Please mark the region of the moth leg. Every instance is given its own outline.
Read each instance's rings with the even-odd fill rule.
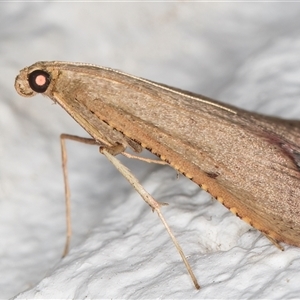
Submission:
[[[154,163],[164,165],[170,165],[166,162],[161,160],[149,159],[134,155],[131,154],[126,152],[125,151],[126,148],[121,144],[117,144],[119,145],[109,146],[104,146],[109,153],[114,156],[121,154],[126,157],[132,159],[134,159],[149,163]]]
[[[119,145],[109,146],[103,146],[111,155],[115,156],[119,154],[121,154],[126,157],[132,159],[134,159],[149,163],[154,163],[164,165],[168,165],[168,163],[164,161],[160,160],[153,159],[149,159],[145,158],[135,155],[125,152],[125,148],[126,149],[122,144],[117,144]]]
[[[71,140],[87,144],[94,145],[99,145],[99,144],[96,140],[89,138],[85,138],[73,135],[65,134],[61,134],[60,137],[61,150],[62,160],[63,175],[64,181],[65,195],[66,215],[67,231],[65,248],[64,249],[63,256],[64,258],[67,254],[69,250],[70,242],[72,233],[71,220],[71,209],[70,194],[70,190],[68,178],[67,165],[67,154],[65,140]]]
[[[139,182],[135,176],[117,159],[112,155],[106,147],[100,147],[99,151],[107,157],[107,158],[117,169],[129,182],[141,196],[147,204],[151,207],[153,211],[156,211],[172,240],[180,255],[194,284],[197,289],[201,289],[194,274],[185,256],[181,247],[172,232],[161,212],[159,208],[163,205],[157,202],[143,187]]]
[[[113,156],[115,156],[119,154],[123,154],[126,148],[121,144],[116,144],[118,145],[110,146],[103,146],[100,148],[105,148],[107,151],[108,152]]]
[[[280,243],[275,239],[265,234],[264,235],[279,249],[279,250],[284,251],[284,247],[280,245]]]
[[[132,159],[136,159],[144,162],[151,163],[159,164],[164,165],[170,165],[165,161],[161,160],[149,159],[141,157],[134,155],[124,152],[122,152],[122,155],[128,158]]]

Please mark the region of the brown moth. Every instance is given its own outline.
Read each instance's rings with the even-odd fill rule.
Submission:
[[[139,153],[143,148],[147,149],[185,176],[193,181],[219,201],[233,213],[263,233],[276,245],[281,242],[300,247],[300,145],[300,122],[262,115],[250,112],[221,103],[203,96],[136,77],[111,69],[87,64],[60,62],[39,62],[20,71],[15,82],[15,88],[20,95],[29,97],[41,92],[67,111],[91,136],[95,144],[100,144],[115,154],[121,153],[128,147]]]

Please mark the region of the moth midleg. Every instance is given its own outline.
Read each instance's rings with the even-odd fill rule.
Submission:
[[[182,249],[162,214],[159,208],[164,204],[156,201],[144,188],[139,182],[136,177],[132,174],[126,166],[122,164],[119,160],[114,157],[106,147],[100,147],[99,151],[107,157],[107,158],[117,169],[129,182],[140,195],[147,204],[151,207],[153,211],[156,211],[159,217],[166,229],[179,253],[194,284],[196,289],[200,289],[200,285],[199,285],[190,265],[185,256]]]

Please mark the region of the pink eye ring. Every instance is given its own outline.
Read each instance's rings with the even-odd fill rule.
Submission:
[[[50,74],[42,70],[36,70],[34,71],[28,75],[28,83],[32,90],[38,93],[44,93],[47,89],[51,81],[50,76]]]

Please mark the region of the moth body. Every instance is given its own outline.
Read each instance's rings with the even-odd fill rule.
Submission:
[[[152,152],[208,192],[239,217],[275,241],[300,246],[300,175],[299,171],[300,161],[300,129],[298,121],[290,121],[248,112],[205,97],[119,72],[112,69],[82,64],[59,62],[39,62],[22,70],[16,79],[15,86],[19,94],[26,97],[42,93],[60,105],[98,142],[109,147],[120,144],[139,152],[144,148]]]

